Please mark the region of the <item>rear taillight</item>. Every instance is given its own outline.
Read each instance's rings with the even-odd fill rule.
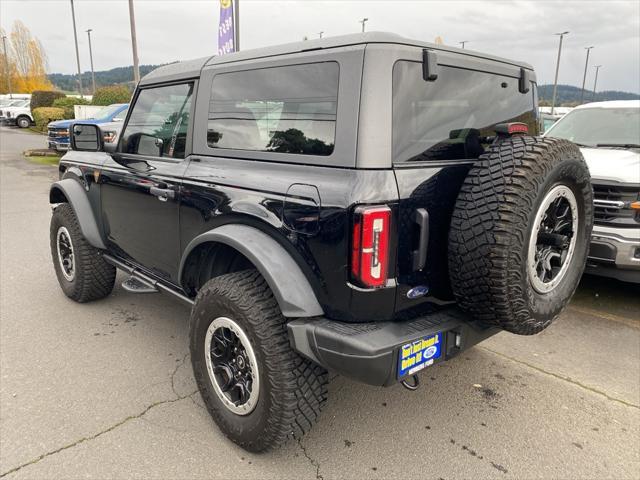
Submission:
[[[380,287],[385,285],[387,278],[389,255],[389,239],[391,210],[386,206],[376,206],[374,207],[358,207],[354,213],[354,219],[352,243],[351,271],[354,281],[366,287]]]

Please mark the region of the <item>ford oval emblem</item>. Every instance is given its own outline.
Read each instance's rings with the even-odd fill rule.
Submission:
[[[437,353],[438,347],[434,346],[429,346],[423,353],[423,357],[424,359],[428,359],[432,357]]]
[[[413,288],[408,291],[406,295],[408,299],[413,299],[421,297],[425,295],[429,292],[429,287],[427,286],[421,285]]]

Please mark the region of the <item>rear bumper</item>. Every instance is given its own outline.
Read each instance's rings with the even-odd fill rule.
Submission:
[[[404,378],[398,376],[399,357],[402,346],[437,333],[442,333],[441,356],[432,363],[437,363],[448,360],[461,352],[500,331],[496,328],[488,328],[480,325],[457,309],[454,308],[409,321],[399,322],[346,323],[322,318],[292,320],[288,325],[291,346],[302,355],[330,370],[371,385],[389,386]]]

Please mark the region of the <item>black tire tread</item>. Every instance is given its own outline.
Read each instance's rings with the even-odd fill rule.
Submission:
[[[448,259],[451,283],[458,304],[466,311],[485,323],[503,328],[514,333],[529,335],[538,333],[554,320],[558,313],[533,317],[530,312],[522,280],[524,262],[522,246],[528,239],[529,217],[535,206],[537,195],[552,169],[563,159],[570,159],[582,166],[576,174],[588,177],[588,168],[577,146],[567,140],[526,136],[515,136],[493,145],[481,156],[468,173],[458,196],[450,227]],[[592,221],[592,190],[588,180],[581,191],[587,200],[587,229],[590,236]],[[580,268],[584,269],[586,254]]]
[[[58,279],[62,286],[65,281],[67,286],[62,289],[68,297],[80,303],[84,303],[104,298],[112,292],[114,286],[116,274],[116,267],[106,262],[100,254],[100,250],[89,244],[83,235],[74,211],[70,204],[62,203],[56,207],[53,213],[50,230],[50,241],[52,257]],[[61,225],[65,226],[70,233],[74,251],[75,261],[75,279],[72,285],[67,281],[59,270],[56,241],[57,230]]]
[[[232,303],[245,313],[245,317],[261,342],[259,347],[254,344],[254,348],[261,348],[270,375],[269,380],[271,398],[267,421],[268,425],[261,437],[247,442],[236,442],[251,451],[263,451],[279,446],[291,437],[298,439],[308,431],[317,420],[327,399],[328,374],[323,368],[298,355],[290,346],[285,320],[268,285],[262,276],[255,270],[245,270],[220,276],[208,281],[200,290],[196,298],[196,305],[204,299],[212,295]],[[213,417],[217,420],[216,405],[206,387],[207,379],[199,369],[194,368],[195,377],[204,401]],[[191,342],[192,362],[195,354],[195,345],[193,337]],[[194,330],[193,324],[196,320],[192,315],[190,332]]]

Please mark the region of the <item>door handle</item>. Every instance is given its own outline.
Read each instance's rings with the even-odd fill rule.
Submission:
[[[150,194],[156,196],[161,201],[166,201],[169,199],[175,199],[175,191],[169,188],[150,187]]]
[[[429,215],[426,209],[420,208],[415,211],[415,216],[414,220],[419,228],[419,242],[418,249],[412,252],[413,270],[417,271],[421,270],[425,267],[427,255],[427,250],[429,238]]]

